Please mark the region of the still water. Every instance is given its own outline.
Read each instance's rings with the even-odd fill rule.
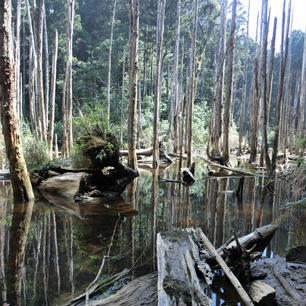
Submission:
[[[240,237],[260,226],[274,222],[282,224],[265,252],[265,256],[284,255],[290,246],[305,245],[306,237],[304,228],[305,220],[305,210],[289,208],[283,209],[284,204],[297,200],[301,197],[288,189],[288,182],[281,180],[276,180],[272,188],[267,188],[264,178],[230,176],[208,177],[206,167],[199,162],[196,171],[196,183],[189,187],[170,181],[178,179],[175,165],[154,174],[150,168],[141,170],[141,176],[133,181],[120,198],[77,204],[71,199],[52,194],[36,195],[36,202],[31,204],[13,204],[10,181],[0,181],[0,306],[13,295],[16,305],[61,305],[83,292],[96,277],[103,261],[100,279],[107,279],[127,268],[131,271],[111,288],[119,287],[127,281],[155,270],[156,262],[155,256],[156,250],[155,239],[157,232],[176,228],[201,227],[213,244],[217,247],[232,236],[235,231]],[[215,305],[224,305],[222,299],[212,292],[208,292]]]

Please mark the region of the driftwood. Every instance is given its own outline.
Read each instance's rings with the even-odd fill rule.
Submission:
[[[198,228],[197,233],[200,237],[205,246],[209,251],[213,257],[218,263],[221,267],[231,282],[237,292],[246,306],[254,306],[253,302],[249,296],[243,288],[239,281],[233,273],[229,268],[225,262],[210,242],[209,240],[202,231],[202,230]]]
[[[175,162],[173,160],[167,153],[163,148],[159,148],[159,154],[160,162],[165,163],[171,163]],[[149,157],[153,155],[153,148],[149,148],[145,149],[140,149],[136,150],[136,153],[137,157],[144,156],[145,156]],[[128,150],[120,150],[121,157],[122,156],[128,156]]]
[[[197,154],[196,156],[201,159],[213,166],[216,167],[229,171],[235,172],[240,174],[248,176],[265,177],[265,175],[259,174],[244,170],[238,169],[233,168],[225,166],[224,165],[218,164],[207,159],[202,156]]]
[[[255,280],[257,281],[252,282],[250,288],[249,293],[252,300],[256,305],[267,306],[274,306],[276,302],[275,299],[275,289],[266,283],[259,280]]]
[[[157,274],[149,274],[144,276],[137,278],[129,283],[115,294],[108,297],[102,300],[95,300],[90,302],[87,306],[136,306],[134,305],[141,306],[143,305],[148,306],[157,306]]]
[[[204,290],[211,282],[212,274],[208,265],[200,260],[198,247],[194,240],[192,232],[182,231],[173,231],[163,234],[159,233],[157,236],[157,254],[158,276],[158,306],[164,306],[187,305],[196,305],[209,306],[213,302],[204,294]],[[199,278],[196,270],[200,270],[204,274],[204,279]]]

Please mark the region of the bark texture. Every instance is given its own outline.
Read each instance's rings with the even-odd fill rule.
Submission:
[[[5,143],[7,156],[9,160],[14,199],[17,201],[26,201],[34,199],[34,195],[21,148],[21,141],[18,126],[18,121],[15,109],[16,102],[15,81],[15,71],[12,45],[11,16],[11,1],[7,0],[1,1],[0,8],[0,70],[0,93],[1,119]]]

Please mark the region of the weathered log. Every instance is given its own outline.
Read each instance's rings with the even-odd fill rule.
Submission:
[[[202,231],[202,230],[198,228],[197,233],[200,237],[205,246],[211,254],[221,267],[231,282],[237,292],[246,306],[254,306],[253,302],[252,301],[246,292],[243,288],[239,281],[229,268],[225,262],[222,258],[218,253],[217,251],[210,242],[209,240]]]
[[[255,231],[238,239],[240,247],[235,240],[225,246],[223,246],[217,250],[219,255],[228,262],[233,262],[240,256],[242,252],[241,247],[247,250],[251,250],[252,248],[252,253],[258,252],[262,252],[266,247],[269,243],[278,227],[278,225],[270,224],[265,226],[255,229]]]
[[[159,154],[160,162],[167,163],[172,163],[174,162],[164,149],[160,148],[159,150]],[[137,157],[143,156],[147,156],[148,157],[153,155],[153,148],[149,148],[145,149],[140,149],[136,150],[136,153]],[[128,150],[120,150],[121,157],[122,156],[128,156]]]
[[[269,285],[259,280],[257,280],[253,282],[252,281],[249,291],[250,296],[255,305],[266,306],[274,306],[276,302],[275,299],[275,289]]]
[[[200,305],[205,306],[211,305],[211,301],[204,293],[204,288],[208,286],[207,282],[211,283],[212,274],[209,266],[200,260],[198,247],[194,240],[192,231],[185,231],[181,230],[177,231],[168,232],[164,234],[158,233],[157,238],[157,255],[158,277],[158,306],[193,305]],[[197,269],[204,273],[205,284],[198,276],[196,271]]]
[[[196,156],[201,159],[213,166],[216,167],[218,167],[225,170],[235,172],[244,175],[248,176],[265,177],[265,175],[255,173],[239,169],[232,168],[230,167],[224,166],[220,164],[215,163],[207,159],[202,156],[197,154]]]
[[[103,169],[94,170],[92,169],[82,169],[82,171],[74,169],[66,169],[58,168],[46,169],[33,173],[32,177],[32,181],[41,190],[49,192],[56,192],[65,195],[69,197],[73,197],[77,200],[81,200],[85,197],[115,197],[121,194],[125,188],[135,177],[139,175],[138,171],[136,171],[121,164],[117,164],[117,167],[107,167]],[[58,173],[62,173],[63,174],[55,175]]]
[[[90,302],[87,306],[136,306],[157,306],[157,275],[152,273],[147,275],[137,278],[129,283],[115,294],[101,300],[95,300]]]

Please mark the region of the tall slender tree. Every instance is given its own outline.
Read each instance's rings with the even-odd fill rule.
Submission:
[[[128,166],[134,169],[137,169],[136,142],[137,132],[137,93],[138,71],[138,50],[139,28],[139,0],[129,0],[129,65],[129,98],[128,121],[127,137],[128,147]]]
[[[110,40],[108,56],[108,63],[107,82],[107,124],[109,124],[110,116],[110,98],[111,80],[111,67],[112,59],[111,61],[112,55],[112,49],[113,37],[113,33],[115,21],[116,6],[117,0],[114,0],[112,17],[111,21]]]
[[[34,195],[24,159],[21,146],[21,142],[16,111],[16,90],[15,73],[12,36],[11,21],[11,0],[4,0],[0,2],[0,50],[0,94],[1,120],[5,144],[7,157],[9,161],[11,178],[14,198],[17,201],[28,201],[34,199]]]
[[[162,54],[163,38],[164,26],[165,4],[166,0],[158,0],[157,17],[156,40],[156,68],[155,83],[154,106],[154,110],[153,133],[153,168],[156,169],[159,164],[159,132],[158,128],[159,122],[160,102],[161,90],[161,74]]]

